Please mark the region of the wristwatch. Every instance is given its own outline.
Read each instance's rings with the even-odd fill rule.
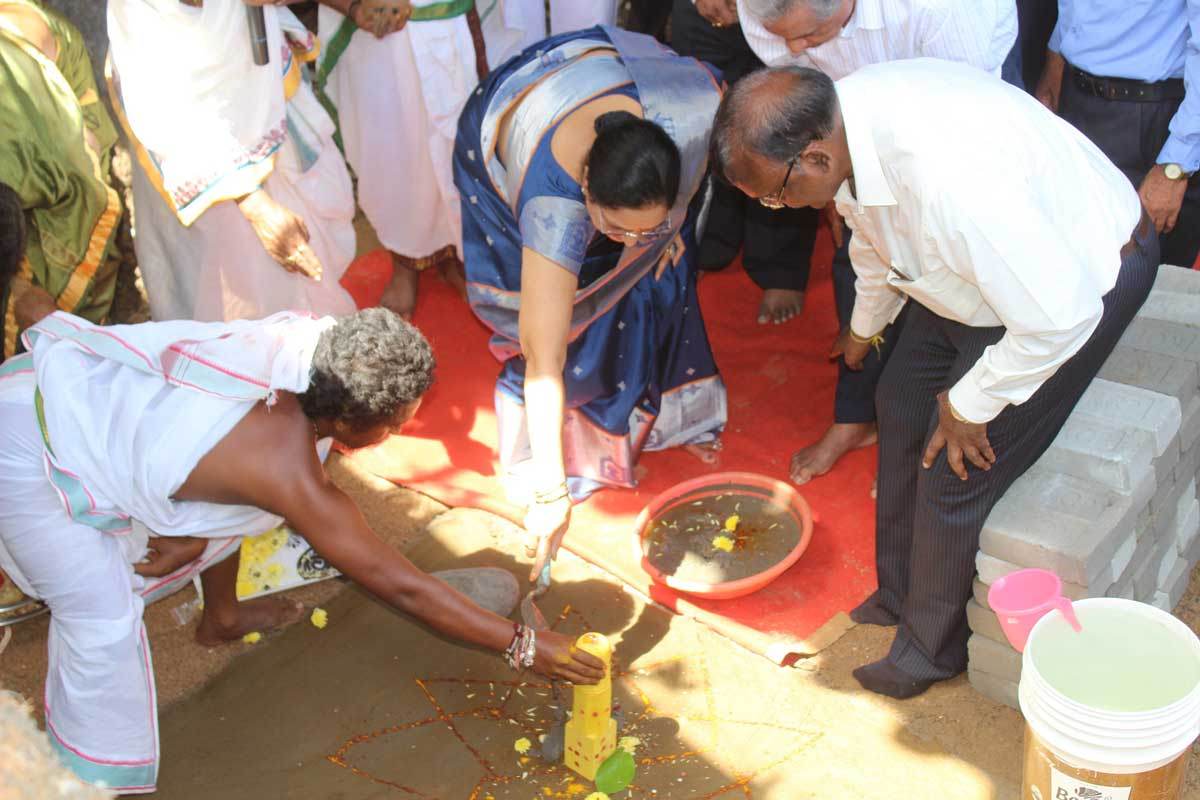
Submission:
[[[1163,165],[1163,173],[1166,178],[1173,181],[1188,180],[1192,174],[1185,171],[1182,166],[1176,163],[1167,163]]]

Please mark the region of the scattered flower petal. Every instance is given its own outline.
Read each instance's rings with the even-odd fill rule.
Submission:
[[[712,546],[716,549],[726,552],[731,552],[734,546],[734,540],[725,535],[720,535],[712,539]]]
[[[584,800],[610,800],[609,795],[602,792],[597,791],[590,794]]]
[[[310,621],[312,625],[319,629],[324,629],[328,623],[328,614],[324,609],[317,607],[312,612],[310,616]]]
[[[515,751],[520,754],[524,754],[528,752],[532,745],[531,741],[527,738],[523,737],[516,740],[513,746]]]
[[[257,631],[253,631],[244,635],[241,640],[247,644],[255,644],[262,640],[262,634]]]
[[[617,746],[632,755],[634,755],[638,746],[640,746],[641,742],[639,738],[634,736],[625,736],[620,739]]]
[[[739,515],[735,514],[725,519],[724,528],[727,532],[735,532],[740,521]]]

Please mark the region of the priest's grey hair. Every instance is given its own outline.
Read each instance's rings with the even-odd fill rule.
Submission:
[[[773,22],[785,16],[798,6],[802,4],[808,6],[819,18],[824,19],[832,15],[842,4],[843,0],[743,0],[746,10],[753,16],[767,23]]]

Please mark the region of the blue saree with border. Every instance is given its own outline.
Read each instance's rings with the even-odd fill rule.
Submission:
[[[492,331],[491,350],[502,363],[495,399],[500,433],[499,454],[509,495],[521,502],[529,500],[523,473],[531,458],[524,408],[524,360],[520,351],[518,325],[523,246],[576,273],[579,282],[574,301],[564,377],[566,404],[563,437],[567,474],[573,497],[581,498],[600,486],[635,486],[634,468],[639,452],[715,440],[727,420],[725,389],[714,362],[696,296],[695,223],[700,203],[697,193],[706,170],[709,130],[721,93],[713,73],[694,59],[680,57],[646,36],[606,27],[564,34],[536,44],[500,67],[474,92],[460,119],[454,157],[454,178],[462,199],[464,253],[470,306]],[[671,214],[673,235],[649,243],[621,247],[596,232],[585,210],[581,187],[554,160],[549,143],[559,122],[584,103],[614,92],[633,97],[642,105],[644,117],[661,125],[679,146],[683,164],[679,196]],[[654,267],[676,232],[682,236],[686,250],[678,265],[655,280]],[[498,158],[501,123],[507,118],[505,148],[508,164]]]

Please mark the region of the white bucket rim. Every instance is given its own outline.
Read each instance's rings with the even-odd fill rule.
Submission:
[[[1074,716],[1088,719],[1100,724],[1111,723],[1118,720],[1124,728],[1139,729],[1157,727],[1171,720],[1200,715],[1200,692],[1192,692],[1182,700],[1151,712],[1122,712],[1097,709],[1081,704],[1062,695],[1033,669],[1029,673],[1028,681],[1037,687],[1041,694],[1054,693],[1058,695],[1055,699],[1057,704],[1068,707]],[[1022,676],[1026,674],[1023,669]]]
[[[1037,621],[1029,634],[1022,656],[1022,678],[1027,674],[1038,676],[1039,683],[1055,696],[1057,701],[1090,714],[1111,715],[1114,719],[1127,720],[1159,716],[1173,711],[1177,707],[1189,707],[1200,702],[1200,682],[1189,692],[1175,701],[1154,709],[1138,711],[1123,711],[1100,709],[1088,706],[1070,698],[1041,678],[1033,664],[1033,656],[1036,634],[1054,615],[1047,614]],[[1077,607],[1122,608],[1155,618],[1182,634],[1181,638],[1187,638],[1196,658],[1200,663],[1200,636],[1175,616],[1152,605],[1122,598],[1088,598],[1072,602]]]

